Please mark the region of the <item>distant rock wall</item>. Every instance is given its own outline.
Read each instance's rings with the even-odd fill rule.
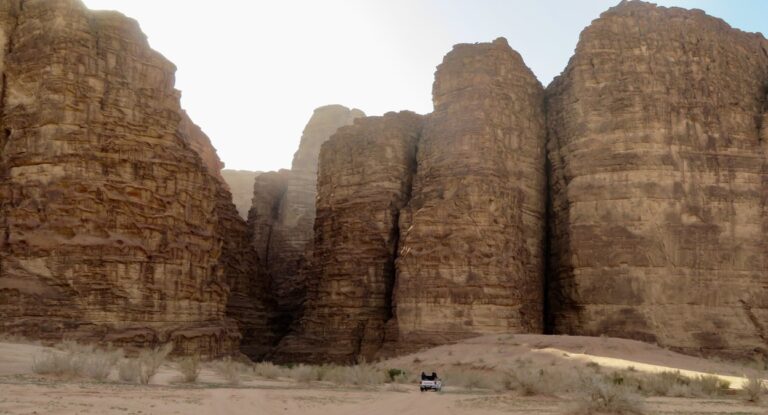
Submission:
[[[394,263],[398,241],[398,217],[409,197],[416,159],[416,145],[422,126],[422,117],[409,111],[356,119],[353,126],[342,127],[322,147],[318,180],[317,217],[315,221],[313,254],[310,269],[312,275],[305,312],[295,334],[284,340],[279,349],[281,360],[354,362],[361,356],[371,359],[384,342],[384,325],[391,317],[391,298],[395,275]]]
[[[552,167],[552,265],[549,277],[551,314],[549,323],[555,333],[618,336],[649,341],[688,352],[742,355],[755,351],[768,352],[766,325],[768,318],[767,262],[766,149],[765,133],[760,137],[760,120],[765,111],[768,74],[768,48],[762,36],[741,32],[699,11],[663,8],[640,2],[625,2],[606,12],[582,33],[576,52],[564,73],[548,87],[549,157]]]
[[[257,171],[237,170],[223,169],[220,173],[229,188],[232,195],[232,200],[236,207],[239,214],[243,219],[247,220],[249,211],[252,205],[253,192],[255,179],[261,172]]]

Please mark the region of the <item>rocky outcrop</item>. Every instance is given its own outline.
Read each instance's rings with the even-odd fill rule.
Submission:
[[[256,171],[236,170],[225,169],[221,171],[221,175],[228,186],[232,196],[232,200],[236,207],[239,214],[242,218],[247,220],[249,211],[252,205],[253,192],[255,179],[261,172]]]
[[[576,52],[565,71],[548,89],[549,148],[551,168],[552,219],[551,224],[552,263],[549,276],[551,329],[556,333],[626,337],[653,342],[685,351],[737,355],[767,351],[768,291],[765,264],[768,260],[766,194],[766,140],[759,121],[764,118],[768,77],[768,45],[762,36],[740,32],[700,11],[658,7],[643,2],[624,2],[604,14],[582,33]]]
[[[545,201],[545,125],[543,88],[503,38],[490,43],[456,46],[438,68],[433,91],[436,111],[426,117],[405,113],[358,119],[354,126],[342,128],[321,149],[318,201],[312,262],[308,268],[311,279],[304,314],[294,334],[282,340],[276,354],[278,360],[350,362],[483,333],[543,331],[543,265]]]
[[[399,236],[398,221],[400,210],[408,202],[416,158],[416,145],[422,126],[422,117],[409,111],[357,119],[353,126],[342,127],[322,147],[318,180],[317,216],[315,221],[313,255],[309,268],[312,275],[305,312],[296,332],[280,344],[279,359],[283,360],[352,362],[361,357],[371,359],[384,342],[384,325],[392,317],[391,298],[395,275],[394,263]]]
[[[175,66],[150,49],[136,22],[115,12],[90,12],[77,0],[2,2],[0,23],[5,47],[2,59],[3,88],[0,123],[3,134],[0,158],[0,311],[0,331],[48,340],[66,338],[143,347],[173,340],[177,351],[216,355],[235,351],[240,337],[235,322],[224,316],[229,294],[226,254],[228,250],[220,213],[221,187],[189,144],[178,92],[173,88]]]
[[[419,144],[417,172],[410,201],[400,216],[400,242],[394,298],[395,330],[398,341],[411,346],[437,343],[481,333],[518,332],[535,333],[543,330],[542,297],[545,167],[545,124],[542,87],[517,53],[502,38],[490,43],[456,45],[438,68],[433,89],[435,111],[429,115]]]
[[[253,244],[259,254],[260,277],[270,281],[270,292],[277,301],[279,315],[275,324],[278,331],[285,333],[298,312],[306,293],[305,276],[300,272],[307,250],[311,245],[315,215],[317,164],[320,147],[339,127],[351,124],[354,119],[364,115],[360,110],[347,108],[340,105],[328,105],[315,110],[302,135],[300,146],[294,157],[291,169],[257,177],[254,186],[253,206],[248,218],[253,234]]]

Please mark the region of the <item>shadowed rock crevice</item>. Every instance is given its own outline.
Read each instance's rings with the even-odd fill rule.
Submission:
[[[283,340],[278,348],[276,358],[281,361],[322,361],[353,362],[374,357],[384,341],[386,324],[392,317],[392,288],[395,276],[394,262],[398,245],[398,222],[401,208],[406,204],[410,190],[417,143],[422,126],[422,117],[411,112],[387,113],[382,117],[367,117],[356,120],[353,126],[341,128],[322,146],[318,179],[318,199],[313,253],[309,268],[312,282],[309,286],[304,314],[294,332]]]
[[[291,170],[284,170],[262,174],[254,181],[253,202],[249,217],[249,225],[253,230],[253,244],[257,251],[259,264],[259,278],[268,281],[270,292],[276,302],[276,309],[271,324],[278,339],[285,335],[295,320],[301,315],[307,290],[306,273],[302,271],[311,255],[315,209],[317,173],[317,161],[321,145],[340,127],[351,124],[353,120],[364,115],[362,111],[338,105],[329,105],[316,109],[304,130],[299,148],[295,154]]]

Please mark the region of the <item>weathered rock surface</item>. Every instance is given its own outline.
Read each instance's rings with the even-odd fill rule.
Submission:
[[[0,159],[0,308],[0,331],[53,340],[61,337],[131,346],[145,346],[173,340],[177,351],[216,355],[235,351],[240,337],[235,322],[225,317],[229,291],[226,279],[231,274],[222,222],[229,220],[220,215],[223,188],[188,143],[178,93],[173,87],[175,67],[159,54],[150,49],[136,22],[115,12],[90,12],[77,0],[48,0],[44,1],[2,2],[0,23],[5,47],[2,63],[3,90],[0,123],[3,132]]]
[[[296,333],[285,339],[279,347],[279,360],[352,362],[361,357],[371,359],[384,342],[384,325],[391,317],[391,298],[395,275],[394,263],[398,241],[398,218],[410,195],[412,177],[415,171],[416,145],[422,126],[422,117],[409,111],[356,119],[353,126],[342,127],[322,147],[318,180],[317,216],[315,221],[313,255],[309,267],[312,276],[305,311]]]
[[[318,154],[321,146],[339,127],[351,124],[354,119],[365,115],[360,110],[347,108],[340,105],[330,105],[316,109],[304,130],[299,148],[294,157],[291,170],[282,170],[277,173],[257,177],[254,186],[253,206],[248,218],[253,234],[253,244],[259,254],[260,277],[269,281],[271,293],[277,301],[279,314],[276,324],[278,331],[285,333],[298,312],[306,293],[305,276],[300,271],[313,237],[313,226],[315,218],[315,208]]]
[[[260,359],[270,351],[275,339],[269,323],[274,315],[274,302],[268,295],[268,281],[259,277],[257,271],[258,261],[254,255],[251,240],[252,236],[244,219],[239,216],[221,171],[224,165],[220,160],[209,138],[201,129],[189,119],[186,112],[182,112],[182,118],[179,128],[180,134],[201,159],[210,174],[217,179],[215,199],[216,241],[221,247],[214,273],[222,273],[229,288],[226,315],[237,323],[237,328],[241,336],[240,351],[253,359]]]
[[[209,138],[202,130],[199,126],[192,121],[186,111],[182,111],[181,116],[181,121],[179,125],[179,131],[181,135],[185,137],[190,146],[200,157],[205,166],[211,175],[215,176],[227,189],[228,185],[221,174],[224,164],[219,158],[218,155]]]
[[[768,44],[762,36],[741,32],[699,11],[668,9],[641,2],[625,2],[605,13],[582,33],[576,52],[563,74],[548,88],[549,157],[552,167],[552,264],[550,272],[550,323],[555,333],[616,336],[645,340],[685,351],[742,355],[754,350],[767,353],[768,291],[766,231],[768,227],[765,117],[768,76]]]
[[[252,205],[253,192],[255,179],[261,172],[257,171],[237,170],[225,169],[221,171],[221,175],[228,186],[232,196],[232,200],[236,207],[239,214],[242,218],[247,220],[249,211]]]
[[[428,116],[419,145],[416,174],[411,200],[400,216],[400,242],[394,298],[395,336],[400,343],[412,346],[437,343],[481,333],[537,333],[543,330],[543,245],[545,206],[545,124],[542,87],[517,53],[510,48],[504,38],[489,43],[456,45],[438,68],[433,89],[435,111]]]

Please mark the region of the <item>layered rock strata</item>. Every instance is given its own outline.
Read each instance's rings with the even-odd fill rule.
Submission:
[[[354,362],[361,357],[371,359],[383,343],[385,323],[392,317],[391,298],[395,275],[394,263],[399,239],[398,218],[410,195],[412,177],[415,171],[416,145],[422,126],[422,117],[409,111],[357,119],[353,126],[342,127],[322,147],[318,180],[317,216],[315,221],[313,254],[310,268],[312,276],[305,313],[295,333],[281,342],[279,359],[285,360]]]
[[[235,351],[240,337],[235,323],[224,316],[229,294],[226,265],[219,262],[227,249],[218,209],[220,185],[187,142],[178,92],[173,88],[175,66],[150,49],[136,22],[115,12],[90,12],[77,0],[2,2],[0,23],[5,47],[2,62],[3,85],[0,122],[3,132],[0,163],[0,230],[0,331],[49,340],[65,338],[140,347],[173,341],[177,351],[216,355]]]
[[[253,244],[259,254],[260,277],[269,281],[271,293],[277,301],[279,314],[275,323],[276,329],[284,334],[296,316],[306,295],[305,274],[300,272],[313,238],[313,226],[315,218],[315,208],[317,172],[317,161],[321,145],[340,127],[351,124],[354,119],[364,115],[362,111],[338,105],[329,105],[316,109],[304,130],[299,148],[295,154],[291,169],[257,177],[254,186],[253,206],[248,218],[253,234]]]
[[[395,337],[404,345],[434,344],[481,333],[519,332],[536,333],[543,330],[543,257],[545,197],[545,122],[542,87],[517,53],[510,48],[504,38],[489,43],[456,45],[438,68],[433,88],[434,112],[428,116],[420,141],[412,197],[400,217],[400,244],[394,295]]]
[[[217,179],[215,196],[216,242],[220,247],[217,264],[213,271],[223,274],[229,289],[226,311],[226,316],[234,321],[241,336],[240,351],[254,359],[261,359],[268,353],[276,340],[269,323],[274,313],[274,300],[268,296],[268,281],[258,276],[257,268],[258,264],[251,243],[252,235],[245,221],[239,215],[234,204],[221,170],[224,166],[211,143],[210,138],[195,124],[189,118],[186,112],[182,112],[182,118],[179,128],[179,132],[192,149],[198,154],[210,174]]]
[[[564,73],[548,87],[549,157],[552,167],[552,262],[549,277],[552,330],[556,333],[626,337],[648,341],[693,353],[744,354],[767,351],[768,292],[766,227],[766,166],[765,115],[768,74],[768,44],[762,36],[741,32],[699,11],[657,7],[643,2],[624,2],[605,13],[583,32],[575,53]]]
[[[252,205],[253,192],[255,179],[261,172],[256,171],[221,169],[221,175],[228,186],[232,195],[232,200],[236,207],[239,214],[242,218],[247,220],[249,211]]]

